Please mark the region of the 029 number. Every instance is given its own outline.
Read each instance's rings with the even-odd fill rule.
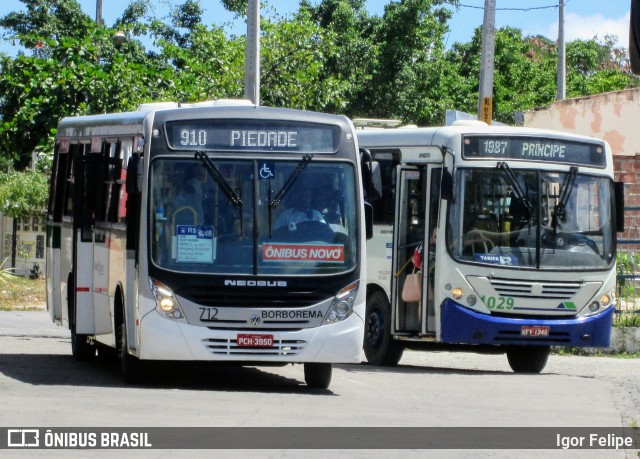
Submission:
[[[503,310],[509,310],[514,308],[515,303],[514,298],[501,296],[497,297],[491,296],[481,296],[482,301],[486,305],[488,309]]]

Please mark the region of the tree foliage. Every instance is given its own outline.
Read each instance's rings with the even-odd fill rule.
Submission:
[[[31,170],[27,170],[23,172],[17,171],[13,171],[6,173],[0,173],[0,212],[9,216],[15,219],[19,219],[28,216],[40,214],[46,209],[48,196],[48,179],[46,175]]]
[[[133,0],[112,26],[98,27],[81,9],[77,0],[21,0],[27,11],[11,13],[0,19],[4,38],[24,47],[18,56],[0,55],[0,169],[23,169],[29,162],[34,151],[51,153],[56,126],[62,116],[132,110],[142,102],[176,100],[186,102],[243,96],[245,36],[230,34],[224,26],[204,24],[202,0],[178,0],[165,17],[156,17],[152,0]],[[382,16],[370,15],[363,0],[301,0],[298,12],[283,17],[263,7],[261,23],[261,103],[268,105],[341,113],[353,117],[388,117],[422,125],[442,124],[446,108],[476,113],[477,108],[481,39],[480,27],[468,43],[457,43],[447,49],[445,43],[451,13],[440,0],[389,0]],[[497,31],[494,82],[494,114],[497,119],[511,124],[515,112],[547,104],[555,100],[556,44],[543,37],[524,37],[519,29],[506,27]],[[567,96],[574,97],[638,86],[640,81],[629,72],[628,55],[610,36],[600,40],[577,40],[567,44]],[[246,14],[247,0],[223,0],[206,4],[210,9],[223,7],[241,16]],[[112,36],[120,30],[129,38],[120,46],[113,45]]]

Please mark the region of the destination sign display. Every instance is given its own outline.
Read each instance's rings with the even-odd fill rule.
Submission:
[[[605,156],[604,144],[569,141],[559,139],[539,137],[521,137],[499,136],[464,136],[463,141],[463,157],[467,159],[476,159],[480,158],[522,160],[532,161],[553,162],[596,167],[605,167],[606,163]]]
[[[339,139],[339,128],[335,126],[316,125],[307,123],[264,122],[241,120],[195,120],[171,122],[166,124],[167,141],[170,148],[177,150],[251,151],[286,152],[295,152],[321,154],[331,154],[337,152]]]

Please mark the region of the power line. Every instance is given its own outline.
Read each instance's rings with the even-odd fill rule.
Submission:
[[[536,7],[518,8],[496,8],[496,11],[515,11],[526,12],[535,10],[552,9],[557,9],[559,5],[555,4],[554,5],[540,6]],[[485,6],[481,6],[462,4],[452,4],[452,6],[457,6],[463,8],[479,9],[483,10]],[[566,5],[570,0],[565,0],[563,5]]]

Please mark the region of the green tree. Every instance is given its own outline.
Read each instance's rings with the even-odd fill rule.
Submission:
[[[571,98],[624,89],[631,87],[636,87],[640,85],[640,79],[630,72],[628,52],[625,48],[617,47],[617,38],[612,36],[605,36],[604,40],[593,39],[589,40],[576,40],[567,44],[566,52],[567,78],[567,96]]]
[[[46,209],[48,197],[48,175],[35,171],[27,170],[23,172],[17,171],[13,171],[6,173],[0,173],[0,212],[15,219],[19,219],[42,214]]]
[[[506,27],[497,30],[494,67],[494,99],[493,118],[511,125],[514,120],[514,113],[549,104],[556,100],[557,45],[545,37],[524,37],[520,29]],[[635,77],[622,65],[625,61],[625,51],[615,47],[615,41],[609,40],[603,44],[594,39],[586,41],[577,40],[567,43],[567,97],[579,97],[606,91],[620,90],[638,85],[639,79]],[[470,43],[455,43],[446,56],[450,66],[458,77],[457,86],[460,90],[454,99],[456,109],[473,113],[477,113],[478,84],[480,68],[481,28],[477,28]]]
[[[4,37],[17,41],[27,49],[34,49],[41,40],[59,40],[64,37],[82,38],[93,31],[94,25],[92,20],[81,11],[77,0],[21,0],[27,11],[13,12],[0,19],[0,26],[6,30]]]
[[[17,221],[29,217],[42,215],[46,208],[48,197],[48,175],[35,171],[27,170],[23,172],[13,171],[6,173],[0,173],[0,212],[13,218],[12,257],[12,262],[11,266],[15,267],[17,240]]]
[[[134,109],[141,102],[163,98],[167,90],[173,88],[173,73],[166,64],[146,54],[141,44],[131,39],[118,49],[112,43],[113,29],[99,28],[83,13],[75,0],[23,0],[34,15],[11,13],[0,20],[10,36],[26,47],[37,42],[39,47],[30,54],[22,52],[15,58],[4,55],[0,56],[0,163],[5,168],[12,165],[21,170],[29,163],[33,151],[43,150],[53,145],[52,139],[60,117]],[[57,15],[57,11],[64,11],[63,15]]]
[[[300,11],[293,20],[274,16],[261,20],[263,33],[261,51],[261,100],[266,105],[323,111],[331,111],[344,104],[348,85],[336,75],[332,75],[327,72],[327,61],[336,51],[336,35],[316,25],[307,11]]]
[[[387,4],[380,28],[376,32],[378,58],[369,89],[365,88],[359,99],[368,101],[375,116],[397,118],[420,124],[434,124],[442,122],[446,108],[450,108],[449,95],[449,87],[451,76],[444,61],[444,38],[448,30],[447,20],[452,16],[450,11],[440,6],[442,2],[435,0],[403,0]]]
[[[299,11],[294,19],[309,18],[324,31],[323,35],[334,46],[324,48],[324,63],[318,76],[321,82],[333,82],[332,86],[339,85],[341,96],[328,98],[325,107],[327,111],[357,115],[370,114],[364,106],[367,102],[359,99],[370,85],[375,67],[378,60],[378,51],[376,34],[382,22],[381,17],[369,16],[363,0],[324,0],[314,6],[307,0],[301,2]]]

